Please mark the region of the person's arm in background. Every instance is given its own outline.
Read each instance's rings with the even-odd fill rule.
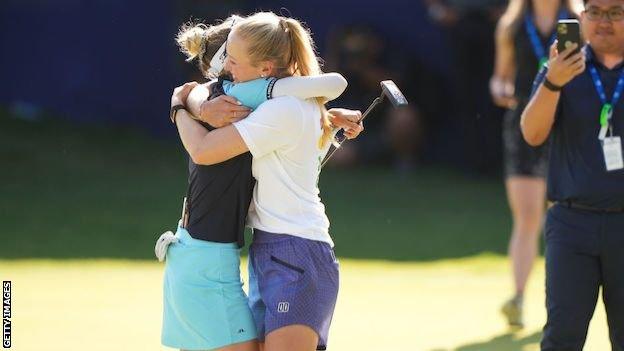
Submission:
[[[494,73],[490,80],[490,92],[493,100],[496,105],[509,109],[513,108],[517,105],[517,101],[514,96],[514,80],[516,73],[516,66],[514,56],[515,50],[510,29],[510,24],[502,19],[499,20],[495,34],[495,45],[496,45]]]
[[[553,125],[561,91],[552,91],[545,87],[543,81],[547,80],[556,86],[562,87],[585,70],[585,59],[583,51],[573,55],[569,56],[578,46],[574,44],[569,47],[561,53],[557,53],[556,42],[550,47],[550,58],[546,72],[540,72],[536,81],[536,89],[521,117],[521,128],[524,139],[529,145],[536,146],[540,145],[545,142],[549,135]]]

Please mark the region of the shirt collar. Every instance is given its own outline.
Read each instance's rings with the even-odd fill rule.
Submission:
[[[623,69],[624,67],[624,61],[615,66],[613,69],[609,69],[602,64],[601,62],[596,59],[595,54],[590,44],[587,44],[583,49],[585,50],[586,60],[587,63],[591,63],[599,69],[605,71],[619,71]]]

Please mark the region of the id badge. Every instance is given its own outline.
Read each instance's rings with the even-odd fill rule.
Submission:
[[[624,168],[624,162],[622,152],[621,138],[618,136],[616,137],[606,137],[603,141],[603,150],[605,161],[607,171],[619,170]]]

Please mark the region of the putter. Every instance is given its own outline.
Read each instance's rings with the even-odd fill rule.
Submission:
[[[391,79],[380,82],[380,84],[382,91],[379,97],[375,98],[357,122],[358,124],[365,119],[370,112],[386,98],[388,98],[394,107],[396,108],[408,105],[408,101],[396,85]],[[341,139],[337,141],[337,144],[333,143],[321,164],[322,169],[332,156],[347,139],[344,135]]]

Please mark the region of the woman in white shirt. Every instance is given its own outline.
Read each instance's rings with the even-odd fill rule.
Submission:
[[[257,180],[248,216],[248,225],[254,229],[254,236],[250,251],[250,303],[263,349],[271,351],[287,350],[291,351],[325,349],[327,344],[327,336],[338,292],[338,263],[333,252],[333,243],[328,231],[329,224],[317,185],[321,162],[329,147],[332,136],[332,127],[322,99],[306,100],[285,96],[272,99],[262,104],[246,118],[226,127],[207,132],[182,108],[176,116],[179,134],[194,163],[208,165],[222,162],[248,151],[253,155],[252,173]],[[225,69],[231,73],[235,84],[263,77],[309,76],[321,74],[309,32],[295,19],[279,17],[272,13],[257,13],[235,24],[226,43],[227,56]],[[184,103],[192,85],[185,85],[174,92],[171,104]],[[353,122],[346,134],[355,137],[363,128]]]

